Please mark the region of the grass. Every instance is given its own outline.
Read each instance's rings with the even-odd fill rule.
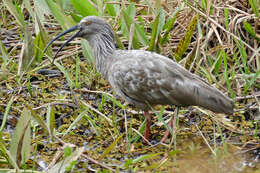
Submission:
[[[76,172],[79,168],[89,171],[109,172],[132,171],[164,172],[173,170],[177,172],[219,172],[236,171],[231,165],[242,162],[241,156],[233,153],[244,153],[249,154],[259,145],[259,122],[258,117],[260,104],[259,100],[260,80],[259,17],[259,0],[249,0],[249,4],[240,4],[235,1],[227,5],[224,1],[213,2],[205,0],[188,2],[184,1],[173,1],[168,4],[160,1],[142,1],[138,2],[126,1],[102,1],[98,0],[88,1],[79,0],[64,1],[60,0],[30,1],[13,1],[3,0],[0,4],[2,16],[0,22],[1,29],[0,56],[0,113],[2,120],[0,131],[0,170],[18,172],[40,171],[47,169],[54,172],[58,170]],[[142,113],[136,112],[135,108],[125,103],[112,92],[109,85],[94,68],[94,59],[90,47],[86,41],[75,40],[60,53],[58,58],[52,63],[52,55],[67,37],[61,39],[53,44],[53,52],[50,48],[45,55],[43,49],[52,37],[75,24],[85,15],[98,15],[104,17],[112,26],[116,35],[117,46],[122,49],[141,49],[154,51],[173,59],[192,72],[200,76],[232,98],[236,105],[236,112],[231,116],[213,113],[197,107],[192,108],[181,108],[176,122],[177,130],[172,139],[168,139],[165,145],[143,145],[142,139],[145,123]],[[158,142],[162,137],[163,132],[168,126],[166,122],[173,113],[174,106],[169,106],[154,110],[152,133],[152,142]],[[49,71],[54,69],[63,72],[52,77],[37,73],[41,70]],[[259,165],[252,168],[244,167],[244,171],[259,171]],[[199,167],[199,161],[206,163],[204,168]],[[219,166],[225,162],[224,170],[219,170]],[[42,167],[39,162],[43,162],[48,166]],[[62,150],[58,144],[63,145]]]

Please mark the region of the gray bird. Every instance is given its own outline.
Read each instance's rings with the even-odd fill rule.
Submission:
[[[60,34],[48,43],[45,50],[56,40],[67,33],[78,30],[75,34],[70,37],[57,51],[54,58],[70,41],[77,37],[80,37],[86,39],[92,47],[94,55],[96,68],[109,83],[119,96],[129,103],[133,104],[139,109],[144,111],[144,115],[146,119],[145,139],[149,140],[151,120],[149,112],[150,106],[161,105],[192,106],[192,105],[199,106],[217,113],[233,114],[234,105],[233,101],[217,89],[211,86],[196,75],[191,73],[169,58],[153,52],[141,50],[117,50],[114,42],[115,40],[112,28],[106,21],[99,17],[95,16],[87,16],[81,20],[78,24]],[[169,133],[168,129],[165,134]]]

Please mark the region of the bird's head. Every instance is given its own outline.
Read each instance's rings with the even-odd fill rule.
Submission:
[[[101,35],[105,37],[113,42],[114,40],[114,35],[112,29],[108,23],[106,21],[99,17],[95,16],[88,16],[84,18],[79,22],[79,23],[67,30],[63,32],[58,35],[48,43],[44,51],[44,53],[47,49],[54,41],[68,33],[72,32],[77,30],[78,31],[74,34],[63,44],[61,46],[57,51],[54,57],[54,59],[57,55],[62,49],[64,47],[71,41],[75,38],[78,37],[84,38],[88,40],[89,41],[93,38],[98,35]]]

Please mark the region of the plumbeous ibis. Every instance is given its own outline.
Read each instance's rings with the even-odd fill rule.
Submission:
[[[49,43],[46,48],[57,39],[70,32],[77,30],[77,32],[68,39],[58,50],[55,55],[56,58],[58,52],[72,40],[77,37],[80,37],[86,39],[92,47],[95,60],[95,65],[97,69],[105,79],[109,82],[112,87],[121,98],[130,103],[135,105],[138,108],[144,111],[146,122],[145,138],[149,140],[150,127],[151,123],[151,118],[149,112],[150,106],[161,105],[192,106],[191,105],[199,106],[217,113],[232,114],[234,105],[232,100],[226,96],[219,90],[211,86],[196,75],[189,72],[177,63],[170,59],[157,53],[143,50],[118,50],[115,46],[115,40],[113,31],[110,25],[102,18],[95,16],[87,16],[81,20],[78,24],[60,34],[52,40]]]

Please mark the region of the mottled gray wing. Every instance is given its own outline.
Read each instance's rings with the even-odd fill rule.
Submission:
[[[147,102],[151,105],[161,104],[162,105],[172,104],[180,106],[194,105],[198,105],[216,112],[231,112],[231,106],[233,111],[232,101],[215,88],[202,81],[198,76],[194,75],[186,70],[178,64],[169,59],[158,54],[146,51],[141,51],[134,50],[130,51],[124,51],[122,56],[122,51],[117,52],[118,56],[111,66],[108,77],[109,82],[119,95],[129,102],[134,104],[143,110]]]
[[[169,73],[167,67],[167,63],[163,61],[159,58],[157,54],[144,51],[128,51],[123,55],[120,54],[120,56],[124,56],[124,58],[118,58],[113,64],[109,73],[108,78],[109,82],[119,95],[125,99],[129,102],[135,104],[139,107],[143,107],[146,102],[152,105],[159,104],[178,104],[178,102],[168,97],[168,93],[174,94],[175,86],[179,86],[178,84],[182,79],[182,75],[177,73],[173,75]]]

